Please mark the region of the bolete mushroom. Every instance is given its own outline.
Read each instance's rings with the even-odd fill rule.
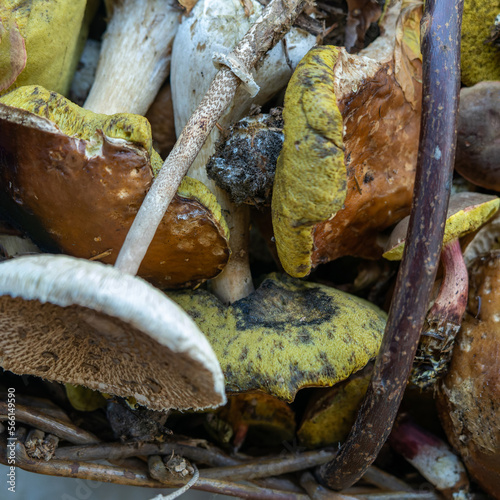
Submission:
[[[286,272],[296,277],[306,276],[316,265],[347,255],[369,258],[379,258],[383,250],[380,241],[380,232],[409,213],[416,165],[420,115],[421,63],[419,39],[420,3],[396,1],[389,3],[383,24],[384,34],[358,55],[349,55],[344,48],[329,46],[313,48],[298,66],[287,88],[283,115],[285,140],[276,169],[272,206],[274,231],[279,258]]]
[[[463,18],[461,40],[462,49],[461,64],[461,80],[464,85],[471,86],[483,81],[500,79],[500,51],[493,45],[487,43],[491,35],[491,29],[500,10],[500,3],[496,0],[464,0]]]
[[[444,276],[437,296],[426,317],[426,321],[410,378],[411,382],[423,389],[433,387],[436,381],[446,373],[451,356],[456,335],[460,327],[467,303],[468,289],[468,277],[460,245],[459,238],[476,230],[496,213],[500,205],[500,199],[494,196],[477,193],[462,192],[451,196],[449,204],[441,254]],[[384,257],[390,260],[398,260],[402,257],[409,219],[405,218],[394,229],[387,243]]]
[[[367,301],[321,284],[304,282],[278,274],[268,276],[254,292],[228,306],[223,305],[217,297],[204,290],[198,290],[194,293],[174,292],[168,293],[194,320],[207,337],[218,357],[225,376],[226,390],[230,393],[258,390],[292,402],[297,391],[305,387],[329,387],[361,369],[377,354],[385,323],[385,313]]]
[[[136,115],[118,114],[110,116],[96,114],[78,107],[60,95],[35,86],[16,89],[0,99],[0,178],[3,193],[2,204],[16,221],[48,248],[60,250],[66,254],[113,264],[142,201],[162,163],[152,147],[151,129],[146,119]],[[220,273],[229,258],[227,227],[214,197],[201,182],[185,178],[160,226],[139,271],[139,275],[162,288],[193,286]]]
[[[500,252],[496,250],[487,255],[478,258],[470,265],[470,281],[468,309],[458,335],[449,371],[439,386],[437,401],[440,419],[449,440],[453,447],[460,453],[471,476],[494,498],[499,499],[500,469],[500,382],[499,378],[500,354],[500,331],[499,327],[500,295]]]

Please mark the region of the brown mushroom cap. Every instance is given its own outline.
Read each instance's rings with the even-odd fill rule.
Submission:
[[[154,410],[204,408],[217,406],[225,401],[223,376],[216,357],[207,340],[188,316],[162,293],[141,279],[124,274],[111,266],[65,256],[42,255],[17,258],[0,264],[0,366],[15,373],[35,375],[51,380],[81,385],[100,391],[125,397],[133,396],[138,403]]]
[[[273,224],[280,261],[287,272],[296,277],[306,276],[316,265],[347,255],[369,258],[379,258],[383,250],[379,240],[379,233],[409,213],[413,189],[420,123],[421,65],[417,32],[421,6],[413,5],[400,18],[400,38],[394,42],[389,56],[378,62],[368,57],[350,55],[342,48],[324,46],[312,49],[298,66],[288,85],[283,113],[285,140],[277,165],[273,195]]]
[[[449,372],[438,393],[438,405],[441,421],[451,444],[459,451],[471,476],[490,494],[495,498],[500,498],[498,487],[500,483],[500,325],[499,319],[500,303],[500,251],[494,251],[490,255],[476,259],[471,268],[469,296],[469,314],[465,318],[457,339]]]
[[[500,81],[487,81],[478,83],[472,87],[462,89],[460,93],[460,102],[455,169],[465,178],[476,185],[489,189],[500,190]]]
[[[42,226],[46,236],[64,253],[83,258],[97,258],[106,263],[114,263],[128,231],[154,177],[154,170],[161,166],[161,160],[151,147],[151,134],[148,122],[144,118],[134,115],[119,114],[108,117],[85,111],[64,98],[39,87],[23,87],[3,97],[0,106],[0,182],[4,194],[2,202],[12,217],[30,233],[30,227]],[[185,179],[163,219],[138,274],[160,287],[190,286],[215,276],[223,269],[229,257],[228,231],[215,198],[199,181]]]
[[[443,246],[455,239],[463,236],[476,230],[496,213],[500,205],[500,198],[492,195],[486,195],[481,193],[463,192],[454,194],[450,198],[444,235],[443,238]],[[386,245],[386,249],[383,256],[389,260],[401,260],[409,222],[409,216],[397,223]]]

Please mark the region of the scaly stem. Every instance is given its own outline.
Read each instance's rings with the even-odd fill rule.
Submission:
[[[423,91],[421,132],[413,201],[407,240],[382,343],[375,365],[370,385],[352,430],[336,458],[318,469],[317,474],[323,483],[334,489],[346,488],[355,483],[375,459],[390,432],[405,389],[425,317],[441,251],[456,146],[456,126],[460,80],[460,47],[462,0],[439,1],[427,0],[422,21]]]
[[[410,378],[412,383],[423,389],[433,387],[436,381],[446,373],[452,353],[455,338],[460,328],[467,304],[468,294],[468,275],[458,238],[444,246],[441,255],[441,260],[444,270],[444,275],[437,298],[427,315],[425,327],[421,337]]]

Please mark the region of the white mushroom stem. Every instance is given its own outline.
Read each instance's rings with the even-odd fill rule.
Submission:
[[[469,486],[467,475],[464,465],[447,444],[429,432],[418,426],[409,420],[404,420],[395,426],[389,438],[389,444],[409,462],[432,484],[447,498],[454,499],[466,499]]]
[[[290,31],[282,43],[274,47],[251,75],[238,64],[228,52],[239,40],[245,26],[249,26],[263,8],[257,0],[251,0],[247,3],[252,6],[254,14],[248,18],[240,0],[199,0],[190,17],[183,20],[174,43],[172,61],[172,92],[174,105],[176,129],[181,130],[220,65],[228,65],[243,82],[242,88],[237,91],[231,103],[217,121],[221,128],[229,127],[247,114],[252,104],[259,105],[264,104],[285,85],[299,61],[315,43],[315,37],[296,29]],[[215,194],[230,230],[230,241],[231,257],[223,272],[211,282],[213,291],[223,303],[228,304],[244,297],[253,291],[253,287],[248,258],[248,241],[249,219],[248,208],[235,206],[224,191],[218,188],[214,182],[207,177],[206,166],[208,160],[215,152],[215,145],[221,137],[219,130],[214,129],[208,137],[188,172],[189,176],[201,181]]]
[[[122,271],[132,274],[136,273],[153,238],[157,228],[180,183],[191,165],[216,122],[232,99],[241,81],[232,72],[228,67],[223,67],[217,74],[201,102],[187,123],[143,202],[118,256],[115,266]],[[272,0],[232,53],[249,71],[268,50],[274,46],[289,28],[304,6],[306,0]]]
[[[112,114],[122,112],[128,112],[144,115],[149,107],[170,70],[171,47],[179,22],[179,11],[174,9],[171,0],[106,0],[106,6],[111,18],[104,37],[95,80],[84,107],[97,113]]]
[[[212,289],[215,295],[225,304],[230,304],[250,294],[254,289],[249,263],[248,246],[249,248],[249,236],[250,214],[248,205],[236,205],[229,200],[229,196],[224,192],[217,196],[220,203],[228,208],[229,211],[224,213],[230,232],[230,237],[229,244],[231,251],[231,256],[226,266],[223,271],[216,279],[212,280]]]

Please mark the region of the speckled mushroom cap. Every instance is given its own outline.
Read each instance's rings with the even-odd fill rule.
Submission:
[[[382,59],[349,55],[343,48],[325,46],[312,49],[299,64],[287,88],[283,115],[285,142],[277,164],[272,204],[273,224],[279,258],[285,270],[294,277],[306,276],[315,265],[347,255],[369,258],[379,258],[383,250],[378,240],[380,232],[395,223],[409,213],[412,195],[420,124],[421,66],[418,35],[421,6],[413,2],[399,17],[396,34],[391,35],[392,45],[387,51],[388,40],[369,55]]]
[[[217,360],[207,340],[188,316],[161,292],[139,278],[127,275],[108,265],[65,256],[24,256],[0,264],[0,366],[17,374],[36,375],[50,380],[81,385],[104,392],[124,397],[133,396],[140,404],[156,410],[202,408],[215,407],[225,402],[223,377]]]
[[[476,259],[470,268],[469,306],[454,347],[451,365],[447,375],[437,392],[437,400],[440,420],[451,444],[460,453],[471,476],[494,498],[499,498],[500,470],[500,326],[499,318],[500,304],[500,254],[498,250]]]
[[[82,109],[59,95],[38,87],[23,87],[4,96],[0,102],[0,187],[4,194],[2,203],[9,213],[25,230],[46,247],[82,258],[96,258],[106,263],[114,263],[131,224],[154,177],[154,170],[161,168],[162,161],[152,148],[151,130],[145,118],[130,114],[99,115]],[[201,182],[185,178],[162,221],[137,274],[160,287],[169,288],[194,285],[217,275],[229,259],[228,229],[215,198]]]
[[[270,275],[256,291],[226,308],[217,298],[201,289],[194,293],[176,292],[169,294],[194,320],[207,337],[216,353],[225,376],[227,392],[243,392],[259,390],[291,402],[299,389],[306,387],[329,387],[345,379],[352,373],[362,369],[378,352],[386,322],[386,314],[371,303],[327,286],[293,279],[287,276]]]
[[[443,246],[453,240],[464,236],[476,230],[492,217],[498,211],[500,204],[500,198],[495,196],[469,192],[462,192],[452,195],[450,198],[443,241]],[[409,220],[409,216],[399,222],[394,229],[386,245],[386,250],[383,257],[389,260],[399,260],[402,258]]]

